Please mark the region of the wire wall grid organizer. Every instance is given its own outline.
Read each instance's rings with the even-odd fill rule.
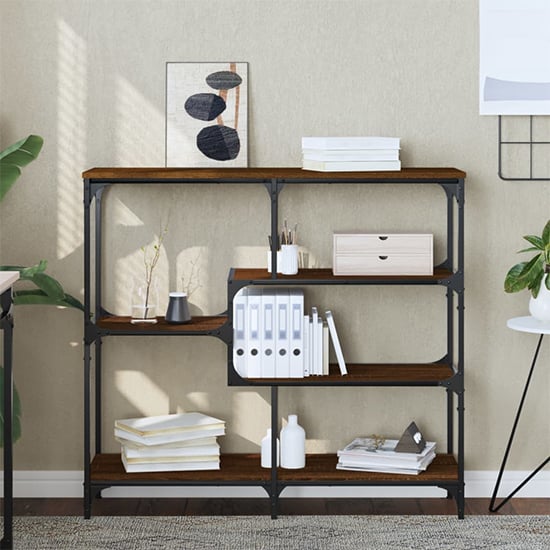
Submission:
[[[535,121],[534,115],[518,116],[507,116],[503,126],[503,115],[498,115],[498,175],[502,180],[511,181],[550,181],[550,116],[537,116]],[[519,135],[520,139],[512,139]],[[545,140],[539,136],[545,136]]]

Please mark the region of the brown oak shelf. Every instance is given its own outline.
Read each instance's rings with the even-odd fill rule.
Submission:
[[[200,471],[126,473],[119,454],[99,454],[94,457],[91,466],[91,481],[95,484],[121,485],[140,484],[160,484],[164,482],[172,484],[223,484],[240,485],[244,484],[263,485],[270,482],[272,470],[260,467],[260,454],[225,454],[221,456],[220,470]],[[278,468],[278,479],[281,483],[290,485],[313,482],[317,484],[349,484],[362,483],[398,484],[403,482],[433,485],[440,482],[447,484],[458,481],[458,469],[456,460],[452,455],[438,454],[425,472],[415,475],[374,472],[361,472],[336,469],[337,459],[336,454],[311,454],[306,456],[306,468],[295,470]]]
[[[82,177],[93,182],[133,183],[188,182],[196,183],[237,182],[247,183],[268,182],[274,179],[281,180],[286,183],[328,182],[332,183],[361,182],[371,183],[382,182],[409,183],[426,183],[430,184],[452,182],[465,178],[466,172],[455,168],[404,168],[399,171],[390,171],[346,172],[330,173],[306,170],[298,167],[278,168],[175,168],[153,167],[96,167],[83,172]]]
[[[287,275],[277,274],[277,278],[272,278],[271,273],[262,268],[233,268],[230,273],[229,281],[253,282],[257,284],[274,284],[278,285],[285,284],[354,284],[438,284],[442,281],[452,278],[453,274],[451,270],[439,267],[435,267],[433,275],[397,275],[393,276],[383,275],[359,276],[334,276],[331,268],[307,269],[300,269],[296,275]]]
[[[203,335],[209,335],[217,333],[228,323],[228,319],[227,315],[218,315],[214,316],[199,316],[193,317],[189,323],[181,324],[173,324],[167,323],[163,317],[157,317],[157,323],[142,323],[132,324],[130,316],[108,316],[100,318],[96,324],[98,328],[110,334],[139,335],[154,333],[154,334]]]
[[[252,378],[242,379],[253,385],[300,386],[337,386],[370,385],[385,385],[392,386],[405,385],[410,386],[415,385],[419,386],[438,385],[442,382],[449,379],[455,375],[454,369],[446,363],[438,362],[434,363],[388,364],[347,364],[348,374],[344,376],[340,374],[338,364],[330,364],[329,375],[315,376],[310,376],[306,378],[291,378],[287,379],[275,378]]]

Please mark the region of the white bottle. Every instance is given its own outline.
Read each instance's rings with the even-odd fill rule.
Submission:
[[[271,468],[272,460],[272,429],[268,427],[266,436],[262,439],[261,444],[261,467],[266,468]],[[277,438],[277,443],[276,460],[277,468],[279,465],[279,441]]]
[[[289,469],[297,469],[305,467],[305,430],[297,423],[297,415],[291,414],[288,418],[288,423],[281,431],[281,467]]]

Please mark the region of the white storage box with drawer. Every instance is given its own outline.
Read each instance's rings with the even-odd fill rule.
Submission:
[[[333,275],[433,275],[433,234],[370,234],[348,233],[335,233],[333,237]]]

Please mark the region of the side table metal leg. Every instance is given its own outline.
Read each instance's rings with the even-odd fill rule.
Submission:
[[[544,334],[541,333],[537,346],[523,392],[506,449],[491,500],[489,507],[490,512],[496,512],[507,502],[524,486],[542,469],[550,462],[550,456],[545,460],[527,477],[506,497],[495,507],[495,502],[505,468],[515,435],[532,376],[542,342]]]

